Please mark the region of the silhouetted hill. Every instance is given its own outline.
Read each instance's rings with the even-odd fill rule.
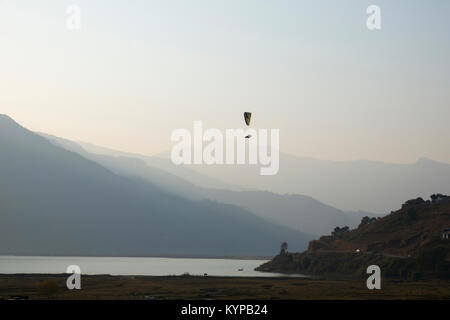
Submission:
[[[371,264],[379,265],[384,275],[397,277],[418,279],[424,277],[435,277],[450,278],[450,239],[443,239],[444,229],[450,228],[450,197],[440,196],[432,200],[425,201],[421,198],[410,200],[403,204],[401,209],[386,216],[361,225],[356,229],[347,231],[342,228],[336,229],[332,235],[322,237],[318,240],[311,241],[307,251],[302,253],[292,253],[278,255],[271,261],[258,268],[262,271],[291,272],[322,274],[364,274],[367,267]]]
[[[142,179],[133,179],[115,174],[110,170],[78,154],[54,145],[44,138],[22,127],[7,116],[0,115],[0,254],[53,255],[209,255],[213,256],[236,255],[267,255],[273,252],[280,241],[292,241],[298,249],[305,247],[310,237],[283,227],[269,223],[249,212],[235,206],[191,201],[163,191],[158,187]]]

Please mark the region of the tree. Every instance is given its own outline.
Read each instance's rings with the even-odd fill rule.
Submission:
[[[361,222],[358,227],[359,227],[369,224],[370,218],[368,216],[364,216],[361,220]]]
[[[341,228],[340,227],[336,227],[332,233],[332,236],[336,239],[338,239],[342,237],[345,233],[349,232],[349,227],[347,226],[345,226]]]
[[[288,247],[288,246],[287,242],[283,242],[281,245],[280,255],[281,254],[286,254]]]
[[[402,203],[402,208],[410,206],[414,206],[419,205],[424,203],[426,202],[422,199],[424,198],[419,197],[415,199],[411,199],[407,201],[403,204]]]
[[[50,280],[46,280],[39,285],[39,292],[43,295],[47,296],[48,299],[54,298],[57,294],[59,291],[60,287],[59,283],[56,280],[52,279],[48,279]]]
[[[441,194],[432,194],[430,197],[432,201],[432,202],[436,202],[442,200],[446,198],[448,198],[448,196]]]
[[[361,227],[368,224],[375,222],[378,219],[374,217],[371,218],[367,216],[364,216],[361,221],[361,222],[358,227]]]

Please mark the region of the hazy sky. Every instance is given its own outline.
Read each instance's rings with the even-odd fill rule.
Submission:
[[[171,130],[182,127],[191,128],[193,120],[203,120],[204,127],[243,128],[243,111],[253,111],[254,128],[279,128],[281,150],[292,154],[334,160],[370,159],[397,162],[411,162],[422,156],[450,163],[450,18],[450,1],[374,0],[321,1],[281,0],[187,0],[183,1],[77,0],[0,0],[0,110],[30,129],[122,150],[150,154],[169,150]],[[370,32],[366,27],[366,9],[371,3],[381,7],[382,30]],[[81,7],[81,30],[68,30],[66,9],[71,3]]]

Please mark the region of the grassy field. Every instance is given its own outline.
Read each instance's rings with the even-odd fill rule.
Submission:
[[[41,284],[49,280],[58,283],[58,291],[53,299],[334,299],[450,299],[450,282],[441,281],[413,282],[382,280],[382,290],[368,290],[364,279],[341,280],[333,279],[277,278],[202,277],[184,276],[119,276],[99,275],[91,276],[83,275],[81,280],[82,290],[67,290],[65,283],[68,275],[0,275],[0,298],[8,299],[12,296],[27,296],[31,299],[49,299],[40,288]]]

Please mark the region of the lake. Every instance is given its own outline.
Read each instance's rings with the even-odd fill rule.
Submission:
[[[151,257],[56,257],[34,256],[0,256],[0,274],[34,273],[51,274],[66,273],[66,268],[70,265],[76,265],[80,267],[82,274],[139,275],[157,276],[180,275],[187,273],[191,275],[203,275],[206,273],[211,276],[231,276],[254,277],[269,277],[286,276],[286,275],[275,273],[269,273],[254,271],[255,268],[267,260],[216,259],[198,258],[173,258]],[[301,278],[303,275],[294,275]]]

